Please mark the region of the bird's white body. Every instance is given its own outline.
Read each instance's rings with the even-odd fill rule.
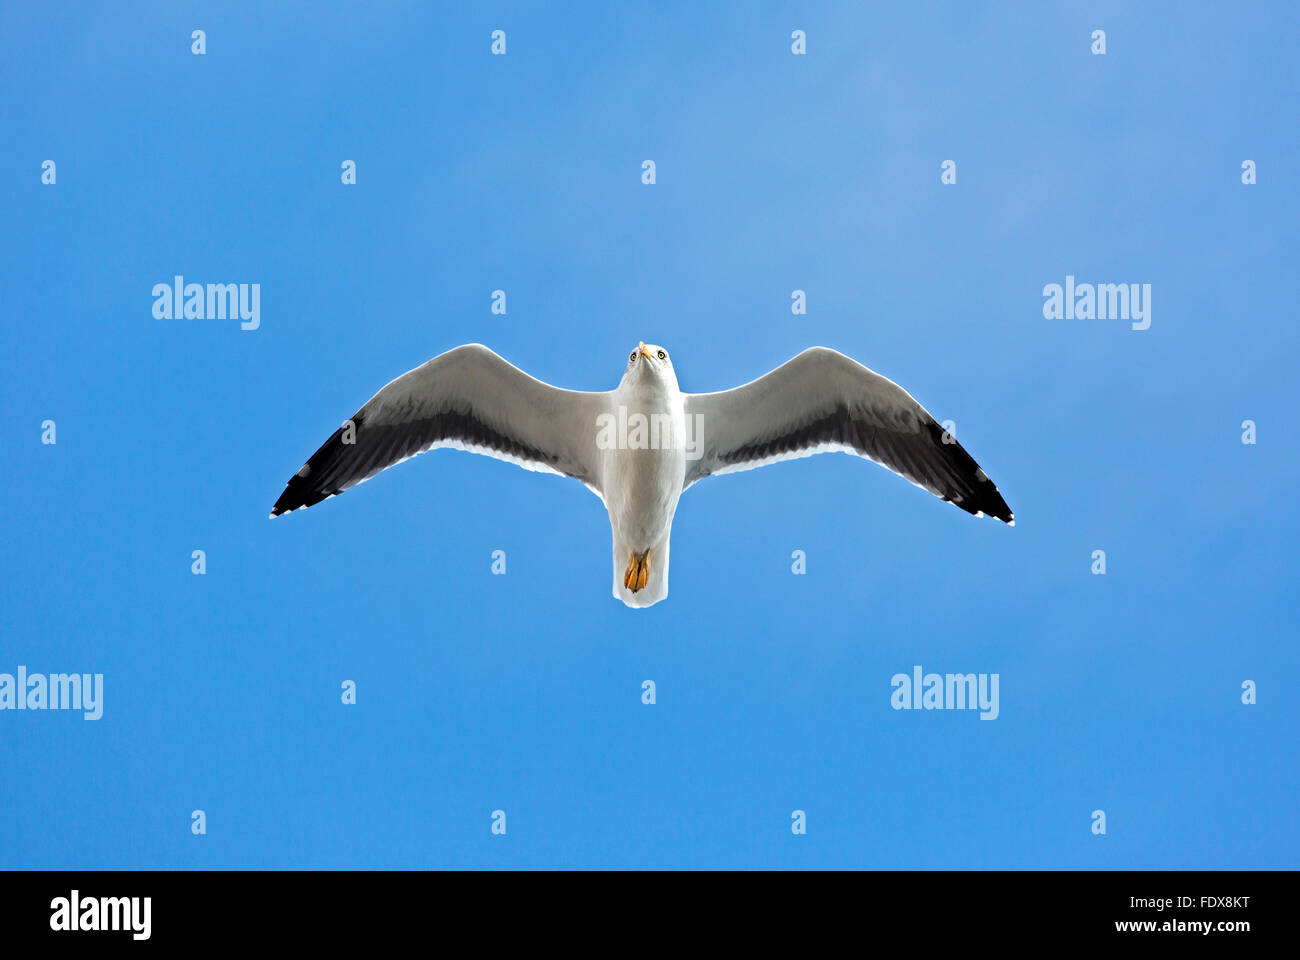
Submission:
[[[442,446],[485,454],[536,471],[576,478],[603,500],[609,516],[613,546],[613,596],[631,607],[647,607],[667,597],[672,522],[682,492],[703,478],[828,451],[842,451],[876,461],[969,513],[1013,522],[1012,512],[988,476],[953,437],[900,386],[833,350],[814,346],[749,384],[716,393],[682,393],[665,349],[640,343],[630,356],[618,388],[605,393],[556,388],[524,373],[480,344],[455,347],[390,382],[339,428],[291,478],[272,509],[272,517],[321,502],[417,454]]]
[[[675,380],[643,373],[652,361],[642,357],[639,368],[629,372],[617,390],[607,395],[611,398],[610,416],[624,421],[640,413],[644,423],[657,423],[656,444],[637,446],[617,442],[601,450],[601,488],[610,520],[613,542],[613,596],[630,606],[641,607],[653,604],[667,596],[669,544],[673,517],[684,485],[686,473],[686,450],[681,440],[687,436],[684,402]],[[630,555],[648,552],[650,567],[646,587],[633,591],[623,583]]]

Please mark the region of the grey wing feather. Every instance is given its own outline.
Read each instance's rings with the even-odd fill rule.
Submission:
[[[607,394],[558,389],[528,375],[480,344],[470,344],[445,352],[387,384],[325,442],[289,481],[272,509],[272,517],[321,502],[416,454],[440,447],[451,447],[488,455],[532,470],[574,477],[601,496],[595,419],[608,405]]]
[[[686,487],[706,476],[737,471],[827,451],[847,452],[875,461],[969,513],[996,517],[1011,525],[1014,515],[995,485],[975,461],[914,398],[896,384],[832,349],[814,346],[754,382],[725,392],[685,395],[686,414],[698,417],[701,457],[687,464]]]

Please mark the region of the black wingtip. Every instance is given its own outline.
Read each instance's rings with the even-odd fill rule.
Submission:
[[[998,506],[991,510],[985,510],[986,515],[991,516],[1011,526],[1015,525],[1014,515],[1000,495],[998,497]]]
[[[973,496],[956,504],[971,514],[987,516],[997,519],[1014,527],[1014,514],[994,483],[989,479],[982,469],[976,468],[976,488]]]
[[[975,511],[997,519],[1009,525],[1014,525],[1014,514],[992,481],[980,470],[980,484],[972,501],[971,505]]]
[[[287,486],[285,490],[277,500],[271,510],[269,517],[274,519],[303,505],[302,503],[295,503],[292,486]]]
[[[994,483],[963,447],[940,425],[932,420],[928,425],[931,438],[938,447],[946,451],[950,464],[966,479],[964,484],[970,491],[969,495],[958,499],[955,495],[943,498],[975,516],[990,516],[1014,527],[1014,514]]]
[[[269,515],[271,519],[278,517],[285,513],[292,511],[295,507],[292,505],[293,499],[291,495],[293,488],[293,484],[291,480],[274,504]]]
[[[330,437],[287,482],[284,490],[273,506],[270,515],[272,519],[301,508],[310,507],[338,493],[343,489],[337,480],[330,480],[337,472],[337,461],[349,451],[357,449],[352,445],[355,440],[341,441],[346,427],[353,434],[361,429],[364,415],[359,410],[351,419],[337,429]]]
[[[331,495],[316,488],[314,484],[307,482],[313,471],[310,465],[305,466],[289,480],[284,490],[273,506],[270,515],[272,519],[300,508],[312,506]]]

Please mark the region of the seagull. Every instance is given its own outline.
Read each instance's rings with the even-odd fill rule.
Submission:
[[[833,349],[813,346],[755,381],[723,392],[693,394],[681,392],[671,358],[665,348],[640,342],[629,356],[618,388],[605,393],[559,389],[528,375],[481,344],[462,345],[441,354],[388,383],[330,437],[290,479],[272,509],[271,518],[326,500],[419,453],[444,446],[480,453],[536,471],[576,478],[601,499],[609,515],[613,544],[613,596],[631,608],[646,608],[667,597],[671,525],[681,493],[702,479],[829,451],[845,452],[874,461],[974,516],[992,516],[1014,527],[1013,513],[993,482],[949,432],[900,386]]]

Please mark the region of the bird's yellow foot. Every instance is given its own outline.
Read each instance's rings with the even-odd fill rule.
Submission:
[[[624,582],[625,587],[633,593],[637,592],[645,587],[648,579],[649,569],[649,550],[639,553],[631,552],[629,562],[625,573]]]

